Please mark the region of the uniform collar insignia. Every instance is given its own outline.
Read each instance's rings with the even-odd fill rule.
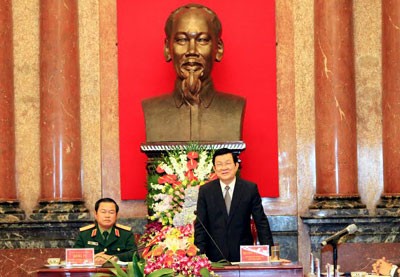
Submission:
[[[93,230],[92,229],[91,237],[95,237],[97,233],[97,228]]]
[[[118,229],[117,228],[113,229],[115,230],[115,235],[116,237],[120,237],[120,233]]]

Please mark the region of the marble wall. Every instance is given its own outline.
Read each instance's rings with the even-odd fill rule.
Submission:
[[[280,198],[262,199],[267,214],[277,216],[295,216],[298,230],[299,260],[306,264],[311,247],[309,229],[299,217],[307,212],[315,191],[315,146],[314,95],[314,21],[313,12],[314,0],[276,0],[277,80],[279,154],[279,178]],[[116,0],[86,0],[79,2],[79,38],[81,85],[82,184],[83,194],[88,208],[92,208],[96,199],[102,196],[120,199],[119,184],[118,103],[117,40],[116,13]],[[376,204],[383,189],[382,172],[381,95],[381,0],[353,0],[356,63],[358,166],[359,192],[370,213],[374,214]],[[21,206],[29,215],[36,206],[40,191],[39,124],[39,0],[13,0],[14,40],[16,143],[17,190]],[[119,201],[122,218],[142,218],[147,214],[144,201]]]

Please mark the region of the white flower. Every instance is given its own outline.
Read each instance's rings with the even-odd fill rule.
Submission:
[[[194,186],[196,187],[189,187],[185,189],[185,200],[183,206],[185,208],[194,207],[192,206],[196,207],[197,204],[198,194],[199,189],[198,186]]]
[[[164,186],[164,185],[157,184],[151,183],[150,185],[151,189],[158,190],[162,190]]]
[[[167,154],[162,161],[158,161],[154,164],[163,169],[164,173],[155,173],[158,178],[165,174],[170,175],[175,175],[177,182],[160,184],[156,183],[150,183],[149,186],[148,198],[151,202],[150,210],[152,210],[153,214],[150,218],[153,220],[158,220],[164,225],[174,224],[176,226],[181,226],[193,222],[195,218],[194,211],[197,205],[198,185],[206,182],[212,171],[212,152],[206,151],[198,151],[197,166],[193,170],[193,175],[197,178],[189,180],[186,176],[188,169],[188,163],[189,159],[187,153],[189,152],[186,148],[179,151],[174,151]]]
[[[168,166],[167,164],[163,163],[162,162],[159,166],[167,173],[165,174],[173,174],[173,169]]]
[[[206,180],[211,171],[212,167],[212,163],[202,163],[204,164],[199,164],[197,168],[194,171],[195,175],[197,176],[200,181],[202,181]]]
[[[175,158],[177,157],[171,156],[169,159],[172,165],[173,169],[173,173],[177,175],[178,176],[178,180],[184,180],[185,178],[185,171],[187,171],[187,161],[182,161],[182,156],[184,155],[180,155],[179,158],[179,163],[178,160]],[[186,155],[185,156],[186,158]]]
[[[187,158],[188,160],[187,155],[188,154],[183,153],[182,152],[179,156],[181,163],[182,164],[186,164],[187,162]]]
[[[181,212],[176,214],[173,219],[173,225],[176,227],[178,227],[193,223],[196,217],[196,216],[194,213],[196,209],[196,206],[193,206],[189,208],[184,208]]]
[[[178,213],[174,216],[173,220],[173,224],[176,228],[177,227],[185,225],[184,221],[184,217],[183,213]]]
[[[172,208],[171,204],[172,200],[172,196],[163,194],[160,194],[160,199],[163,201],[155,203],[154,202],[153,209],[157,214],[157,212],[161,212],[166,211]]]
[[[157,201],[158,200],[166,200],[166,202],[170,201],[172,198],[171,196],[166,194],[160,194],[162,193],[158,194],[157,194],[153,196],[153,199]]]

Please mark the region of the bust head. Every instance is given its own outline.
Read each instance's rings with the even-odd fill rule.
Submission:
[[[165,25],[165,57],[168,62],[172,61],[177,76],[173,93],[158,96],[146,99],[142,102],[146,126],[146,142],[216,141],[234,141],[241,140],[242,124],[245,104],[245,100],[240,96],[216,91],[211,80],[211,72],[215,61],[220,62],[225,48],[221,39],[221,24],[216,14],[207,7],[196,4],[190,4],[178,8],[170,14]]]
[[[168,62],[172,61],[185,98],[191,104],[198,103],[199,99],[199,94],[203,85],[206,80],[210,79],[210,77],[214,61],[218,62],[222,59],[223,53],[223,43],[221,37],[221,24],[216,14],[211,10],[204,6],[196,4],[190,4],[179,8],[172,12],[167,21],[165,27],[165,32],[166,36],[164,50],[165,57]]]

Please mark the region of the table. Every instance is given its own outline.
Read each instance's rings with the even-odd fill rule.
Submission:
[[[303,269],[301,263],[292,263],[290,264],[280,265],[262,264],[258,264],[238,265],[228,266],[221,268],[216,268],[212,269],[220,276],[225,277],[242,277],[265,276],[277,277],[284,276],[299,277],[303,277]],[[37,272],[37,277],[64,277],[68,276],[77,277],[86,277],[93,276],[97,273],[111,273],[107,268],[58,268],[54,269],[46,268],[40,268]]]
[[[219,276],[228,277],[242,277],[265,276],[277,277],[282,276],[303,277],[303,266],[299,263],[293,263],[281,265],[273,265],[266,263],[264,264],[250,264],[244,265],[246,264],[231,266],[226,266],[223,268],[217,268],[213,269]]]

